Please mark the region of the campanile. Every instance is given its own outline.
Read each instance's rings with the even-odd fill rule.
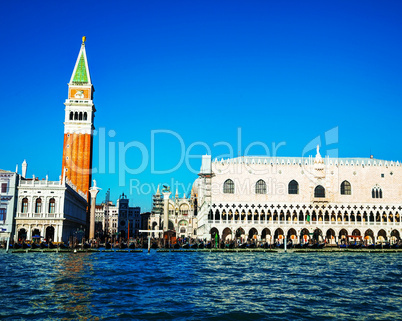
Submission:
[[[91,82],[85,47],[85,37],[83,37],[81,46],[70,81],[68,84],[68,97],[64,103],[65,107],[64,136],[62,176],[65,170],[66,177],[80,190],[88,196],[91,183],[93,134],[94,126],[94,118],[96,110],[93,101],[93,96],[94,88]]]

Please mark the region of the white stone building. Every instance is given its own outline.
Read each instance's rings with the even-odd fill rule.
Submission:
[[[129,236],[130,238],[138,236],[138,232],[140,228],[141,221],[140,212],[140,207],[129,207],[129,200],[123,193],[117,201],[115,206],[111,201],[108,200],[108,194],[106,201],[101,204],[96,206],[95,216],[96,232],[104,235],[107,237],[117,239],[119,236],[125,239]]]
[[[211,161],[211,156],[203,156],[199,177],[194,184],[199,206],[197,234],[208,239],[217,233],[222,240],[238,236],[272,242],[286,237],[297,242],[309,238],[316,229],[331,243],[350,236],[360,236],[369,242],[384,241],[394,241],[402,235],[401,213],[402,209],[402,168],[399,162],[387,161],[371,158],[322,158],[317,147],[316,157],[301,158],[273,157],[240,157],[232,159]]]
[[[176,237],[189,237],[193,238],[197,237],[197,232],[196,201],[195,196],[192,192],[191,198],[187,198],[184,194],[182,198],[179,198],[177,189],[174,198],[170,198],[170,192],[162,191],[161,195],[158,185],[157,193],[153,197],[153,208],[149,220],[149,227],[153,230],[164,230],[164,216],[165,208],[168,208],[168,217],[169,221],[167,230],[176,231]],[[158,237],[162,235],[154,235]]]
[[[106,201],[96,206],[95,215],[95,223],[96,227],[95,232],[95,236],[103,235],[110,238],[116,235],[118,230],[117,231],[118,225],[118,206],[114,205],[112,201]]]
[[[48,241],[59,242],[68,242],[70,237],[77,236],[77,231],[82,231],[85,229],[87,216],[87,205],[86,195],[80,191],[67,179],[56,181],[50,181],[47,179],[40,180],[34,176],[32,179],[21,178],[18,188],[18,198],[15,222],[15,241],[24,240],[31,240],[40,237]]]
[[[14,218],[16,213],[17,201],[17,188],[20,176],[15,172],[8,171],[4,170],[0,170],[0,242],[6,241],[9,237],[14,231]]]

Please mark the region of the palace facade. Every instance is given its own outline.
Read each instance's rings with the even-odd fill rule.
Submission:
[[[161,194],[158,186],[157,192],[153,197],[153,208],[149,220],[149,229],[156,230],[173,231],[176,233],[176,237],[189,237],[191,238],[196,237],[197,223],[197,209],[195,195],[193,192],[188,199],[185,194],[180,199],[177,189],[174,197],[170,199],[171,191],[164,189]],[[168,225],[165,225],[164,221],[168,221]],[[157,234],[152,236],[158,236]]]
[[[387,161],[372,158],[321,158],[318,146],[315,157],[302,158],[272,157],[240,157],[231,159],[211,161],[211,156],[203,156],[199,178],[195,181],[194,186],[199,206],[197,236],[208,239],[213,235],[218,234],[219,238],[225,240],[236,237],[251,238],[272,243],[287,238],[298,242],[307,241],[316,230],[321,238],[333,243],[349,237],[364,239],[369,242],[388,241],[393,242],[400,238],[402,231],[401,215],[402,207],[402,169],[399,162]]]
[[[57,242],[68,242],[70,237],[74,237],[76,232],[85,229],[87,212],[87,204],[86,195],[82,192],[66,178],[56,181],[40,180],[34,176],[32,179],[21,178],[18,188],[18,198],[17,209],[15,219],[15,225],[16,233],[13,241],[32,240],[36,239]]]

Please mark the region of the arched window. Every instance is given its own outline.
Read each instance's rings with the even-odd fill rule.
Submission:
[[[82,120],[83,116],[83,114],[81,111],[79,114],[79,120]]]
[[[382,198],[383,194],[382,196],[382,190],[379,186],[375,186],[372,190],[372,198]]]
[[[180,215],[188,215],[189,210],[189,206],[186,204],[184,204],[180,206]]]
[[[223,188],[223,193],[234,194],[234,183],[231,179],[227,179],[224,183]]]
[[[78,112],[76,112],[75,111],[74,120],[78,120]]]
[[[23,213],[27,213],[28,211],[28,199],[26,198],[25,197],[22,201],[21,212]]]
[[[73,120],[74,116],[74,113],[71,111],[70,113],[69,120]]]
[[[325,188],[323,186],[319,185],[315,188],[314,193],[314,197],[319,198],[325,198]]]
[[[351,195],[351,184],[347,181],[346,180],[341,183],[341,195]]]
[[[49,202],[49,211],[47,211],[51,214],[55,213],[55,199],[53,198],[51,198]]]
[[[84,112],[83,116],[83,120],[86,121],[87,119],[87,112]]]
[[[255,189],[255,193],[258,194],[266,194],[267,192],[266,184],[264,180],[259,180],[256,182]]]
[[[288,190],[288,194],[299,194],[299,185],[297,181],[293,180],[290,183],[289,181]]]
[[[38,198],[35,203],[35,212],[36,214],[41,213],[41,210],[42,202],[40,198]]]

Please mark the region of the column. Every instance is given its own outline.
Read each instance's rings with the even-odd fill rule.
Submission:
[[[31,217],[33,216],[32,213],[34,213],[34,201],[33,197],[27,197],[28,199],[28,206],[27,217]]]
[[[63,223],[60,223],[58,226],[58,236],[57,241],[60,242],[62,241],[63,228],[63,224],[62,226]]]
[[[52,241],[54,242],[52,243],[60,241],[58,240],[59,238],[59,226],[60,225],[56,224],[54,226],[54,236]]]
[[[90,215],[90,224],[89,239],[91,240],[95,238],[95,213],[96,201],[96,197],[99,191],[99,188],[96,187],[96,182],[93,187],[89,190],[91,196]]]
[[[170,190],[166,190],[168,189],[162,191],[164,202],[164,219],[163,230],[164,232],[168,231],[169,215],[169,198],[171,194]],[[213,219],[215,214],[213,212]]]

